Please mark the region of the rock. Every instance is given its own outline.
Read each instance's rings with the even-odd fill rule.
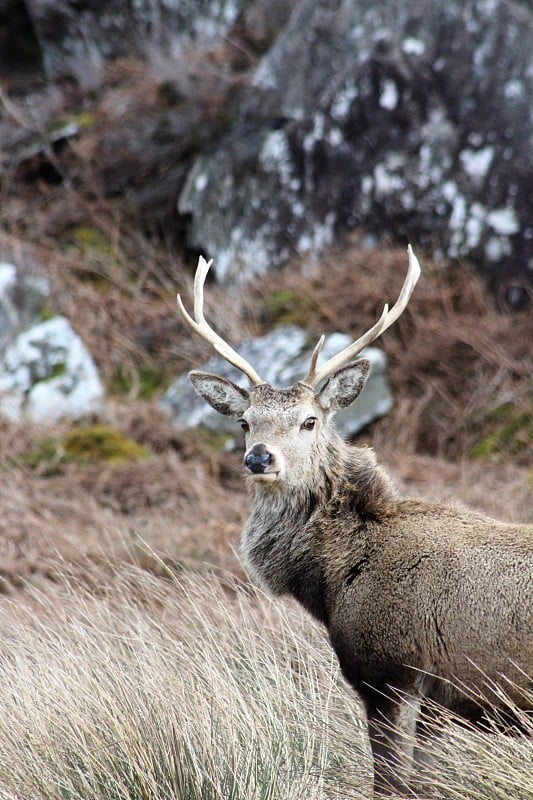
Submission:
[[[243,0],[188,0],[184,2],[166,2],[162,0],[114,0],[103,5],[99,0],[86,0],[81,4],[75,0],[25,0],[41,50],[44,70],[49,79],[73,78],[84,88],[93,88],[99,84],[106,61],[122,56],[147,55],[155,51],[175,57],[184,44],[192,42],[201,44],[226,34],[235,21],[243,4]]]
[[[262,337],[244,341],[236,349],[267,382],[275,386],[288,386],[303,378],[307,371],[314,343],[310,345],[307,332],[296,326],[283,326]],[[376,348],[367,348],[362,355],[371,361],[371,374],[363,392],[354,405],[336,412],[335,419],[337,428],[342,435],[348,437],[354,435],[371,421],[390,412],[393,400],[385,378],[386,358],[383,352]],[[193,389],[185,373],[175,381],[162,398],[160,405],[170,416],[175,427],[181,430],[201,426],[217,432],[235,434],[236,430],[235,421],[221,415],[204,402]],[[244,387],[248,385],[245,376],[221,358],[213,356],[201,369],[227,378]],[[346,334],[334,333],[328,336],[324,345],[321,358],[327,359],[349,344],[352,340]]]
[[[22,331],[38,320],[49,294],[49,285],[47,279],[41,276],[21,274],[13,264],[5,262],[0,262],[0,355],[4,352],[9,343]]]
[[[74,332],[66,318],[58,316],[33,326],[17,336],[6,349],[0,362],[0,414],[17,421],[26,419],[38,423],[52,423],[62,418],[79,419],[91,413],[101,412],[103,408],[103,390],[94,363],[79,336]]]
[[[445,5],[428,0],[377,0],[370,5],[362,0],[300,0],[280,34],[261,60],[240,102],[238,121],[228,133],[195,160],[179,198],[179,211],[191,217],[189,236],[191,246],[216,257],[217,278],[227,282],[278,267],[297,253],[311,259],[341,234],[360,225],[371,234],[387,235],[428,248],[436,257],[469,258],[496,290],[511,277],[531,279],[533,230],[530,218],[533,152],[531,104],[533,76],[529,66],[533,44],[533,11],[529,5],[503,0],[450,0]]]

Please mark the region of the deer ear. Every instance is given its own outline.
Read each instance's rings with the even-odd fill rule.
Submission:
[[[351,404],[358,396],[364,387],[367,379],[371,363],[365,359],[360,359],[339,369],[331,375],[327,381],[317,394],[317,398],[323,409],[333,411],[338,408],[344,408]]]
[[[189,378],[194,388],[199,395],[218,412],[224,415],[234,417],[240,417],[249,406],[249,395],[247,391],[227,379],[208,373],[197,371],[189,372]]]

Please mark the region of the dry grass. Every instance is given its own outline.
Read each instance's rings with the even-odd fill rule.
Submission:
[[[275,606],[230,582],[197,578],[161,581],[134,570],[114,574],[94,595],[80,587],[64,584],[59,590],[31,595],[24,607],[19,601],[3,605],[0,623],[2,635],[3,710],[0,721],[0,797],[9,798],[106,800],[110,798],[174,799],[324,798],[344,796],[368,782],[368,754],[356,700],[338,679],[338,671],[323,635],[293,607]]]
[[[66,577],[55,587],[4,602],[0,610],[2,689],[2,714],[0,718],[0,797],[4,800],[177,800],[319,800],[369,797],[370,761],[363,720],[355,696],[339,678],[338,668],[321,631],[291,603],[273,603],[234,580],[198,576],[155,578],[133,567],[96,575],[91,590]],[[469,731],[451,724],[434,750],[435,768],[423,776],[426,793],[443,800],[525,800],[531,796],[531,741]]]

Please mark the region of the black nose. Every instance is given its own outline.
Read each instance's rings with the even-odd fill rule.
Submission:
[[[264,444],[259,444],[251,448],[244,460],[245,467],[253,473],[260,473],[264,472],[266,468],[272,461],[272,457]]]

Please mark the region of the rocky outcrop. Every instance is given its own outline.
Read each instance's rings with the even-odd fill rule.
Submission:
[[[42,277],[31,275],[20,275],[13,264],[0,263],[0,414],[15,421],[28,420],[39,423],[51,423],[63,418],[78,419],[103,410],[104,392],[94,363],[87,349],[66,318],[58,316],[39,322],[49,291],[48,282]]]
[[[58,316],[34,326],[18,336],[12,344],[8,346],[0,363],[0,414],[14,420],[30,420],[37,423],[52,423],[64,418],[78,419],[103,410],[103,390],[94,363],[79,336],[73,331],[68,320]]]
[[[381,235],[422,248],[436,256],[470,260],[508,308],[526,308],[532,297],[533,229],[530,218],[533,152],[531,53],[533,49],[533,10],[530,3],[510,0],[376,0],[370,4],[357,0],[191,0],[187,3],[117,0],[106,4],[68,0],[12,0],[16,6],[24,2],[41,50],[45,74],[66,92],[71,80],[91,91],[101,83],[109,93],[98,107],[100,124],[86,152],[99,171],[97,182],[103,195],[124,197],[125,206],[145,218],[184,232],[191,248],[216,258],[215,271],[220,281],[246,280],[250,275],[277,268],[295,256],[312,262],[328,244],[357,228],[371,245]],[[17,113],[0,118],[0,163],[14,166],[40,148],[61,180],[56,154],[70,128],[61,129],[59,145],[42,131],[52,131],[59,89],[40,104],[33,94],[27,105],[41,132],[21,131]],[[127,91],[111,89],[113,69],[105,79],[105,65],[121,55],[144,60],[146,85],[131,78]],[[98,93],[85,94],[87,108]],[[9,30],[11,15],[4,14],[4,29]]]
[[[224,281],[274,268],[296,254],[312,258],[346,230],[359,227],[375,235],[385,234],[428,248],[436,257],[469,258],[495,287],[528,280],[533,266],[533,230],[530,217],[533,157],[531,107],[533,77],[529,68],[533,42],[533,14],[530,7],[505,0],[451,0],[445,4],[424,0],[377,0],[370,5],[359,0],[300,0],[287,24],[256,69],[241,104],[239,121],[217,145],[197,158],[179,198],[180,211],[191,216],[190,244],[216,257],[217,276]]]
[[[300,379],[307,373],[312,350],[305,330],[296,326],[283,326],[260,338],[243,341],[236,349],[257,371],[265,381],[275,386],[288,386]],[[382,351],[376,348],[367,348],[361,355],[371,361],[371,373],[365,389],[355,404],[337,412],[335,416],[336,427],[343,436],[352,436],[373,420],[385,415],[392,407],[392,397],[385,378],[386,358]],[[235,421],[221,415],[205,403],[194,391],[185,373],[175,381],[162,398],[160,406],[168,412],[175,427],[181,430],[199,426],[221,433],[234,434],[236,430]],[[199,369],[228,378],[242,386],[247,386],[246,378],[237,370],[221,358],[213,357]],[[351,343],[350,337],[341,333],[332,333],[327,338],[320,358],[327,359]]]

